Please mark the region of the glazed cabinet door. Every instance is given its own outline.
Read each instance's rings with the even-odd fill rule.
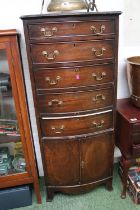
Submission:
[[[21,121],[19,104],[17,92],[16,81],[15,75],[13,69],[13,67],[11,63],[12,59],[12,53],[11,55],[10,45],[7,43],[0,43],[0,175],[2,176],[6,175],[10,175],[20,173],[24,173],[24,172],[29,170],[25,156],[24,152],[25,148],[23,145],[24,138],[23,133],[23,129]]]
[[[84,183],[88,183],[104,179],[112,175],[111,173],[112,169],[113,155],[113,144],[114,140],[113,139],[112,134],[106,133],[107,134],[96,135],[98,136],[89,137],[84,140],[81,141],[81,182]]]
[[[41,203],[41,197],[39,189],[38,174],[37,174],[32,137],[30,126],[30,122],[29,118],[26,94],[21,62],[20,51],[18,39],[18,32],[14,29],[9,30],[0,30],[0,189],[3,188],[16,186],[26,184],[34,183],[34,189],[38,202]]]
[[[79,183],[80,174],[79,147],[79,141],[75,140],[69,140],[65,139],[67,140],[49,140],[43,143],[44,152],[46,169],[46,177],[47,185],[65,186],[66,185],[74,185]]]

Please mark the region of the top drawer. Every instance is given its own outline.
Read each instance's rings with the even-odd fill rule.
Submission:
[[[111,35],[115,33],[115,25],[113,20],[96,20],[92,21],[76,21],[56,22],[47,22],[31,24],[28,25],[29,31],[29,35],[30,39],[36,39],[41,40],[53,38],[77,36],[100,36],[102,37],[107,35]]]

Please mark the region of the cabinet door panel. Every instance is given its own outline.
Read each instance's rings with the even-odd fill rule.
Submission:
[[[111,176],[112,167],[113,157],[113,146],[114,142],[113,139],[112,134],[103,134],[101,135],[100,135],[88,138],[87,139],[82,141],[81,148],[81,165],[82,183],[92,182],[98,180],[104,179],[110,176]]]
[[[72,185],[77,184],[79,181],[80,171],[79,152],[79,141],[73,140],[53,140],[45,142],[43,147],[44,149],[45,163],[46,167],[46,172],[47,176],[46,177],[48,185],[58,185],[56,186]]]

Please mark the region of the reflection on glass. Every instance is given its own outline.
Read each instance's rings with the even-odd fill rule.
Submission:
[[[23,149],[17,121],[15,107],[14,100],[12,94],[12,88],[11,84],[9,68],[7,59],[7,55],[5,50],[0,50],[0,144],[0,175],[5,175],[13,173],[17,173],[24,172],[26,169],[26,164],[25,162]]]
[[[17,123],[15,110],[14,101],[12,95],[12,90],[10,78],[8,63],[6,57],[6,52],[3,50],[1,50],[0,53],[0,130],[1,128],[0,132],[2,135],[2,130],[8,133],[8,131],[16,131],[17,127]],[[4,126],[5,124],[5,128]]]

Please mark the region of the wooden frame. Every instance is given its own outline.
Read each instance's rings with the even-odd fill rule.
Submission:
[[[22,173],[13,174],[9,174],[4,176],[0,176],[0,188],[11,187],[19,185],[30,184],[31,182],[34,186],[34,190],[37,198],[38,203],[41,203],[41,197],[39,188],[39,184],[35,158],[33,141],[32,140],[32,135],[30,126],[30,122],[26,98],[26,94],[24,81],[21,64],[20,59],[20,54],[18,44],[18,34],[16,30],[0,30],[0,50],[3,49],[6,51],[10,74],[12,88],[12,92],[15,104],[16,114],[20,131],[21,138],[26,162],[26,172]],[[7,141],[3,142],[3,138],[0,138],[0,143],[2,143],[14,142],[14,139],[4,139]]]

